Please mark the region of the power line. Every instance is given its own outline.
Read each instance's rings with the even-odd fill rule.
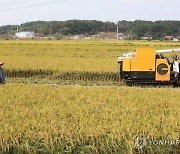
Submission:
[[[3,12],[17,10],[22,9],[35,7],[42,6],[46,5],[51,4],[59,3],[63,1],[69,1],[67,0],[57,0],[55,1],[50,2],[35,4],[31,5],[27,5],[19,7],[10,8],[6,9],[0,9],[0,12]]]
[[[15,4],[26,3],[32,1],[36,1],[34,0],[20,0],[18,1],[11,2],[7,3],[4,3],[0,4],[1,7],[4,6],[17,5]]]

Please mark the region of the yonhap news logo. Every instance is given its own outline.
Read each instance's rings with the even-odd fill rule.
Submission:
[[[135,140],[135,144],[136,148],[140,149],[144,148],[147,144],[146,138],[141,137],[137,137]]]
[[[162,139],[146,139],[145,137],[139,136],[135,138],[134,143],[136,148],[138,149],[142,149],[147,146],[152,146],[156,145],[157,147],[157,145],[161,146],[168,145],[180,145],[180,140],[176,140]]]

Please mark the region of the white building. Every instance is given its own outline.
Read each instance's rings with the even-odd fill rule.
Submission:
[[[15,33],[15,36],[21,39],[31,39],[35,37],[35,33],[33,32],[17,32],[19,33]]]

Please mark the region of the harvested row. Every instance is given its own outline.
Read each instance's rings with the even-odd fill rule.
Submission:
[[[119,82],[120,80],[120,79],[116,73],[108,72],[110,73],[102,72],[104,73],[94,72],[63,72],[59,73],[48,70],[6,70],[6,76],[9,78],[34,78],[41,79],[58,80],[71,80],[88,81],[108,81]]]
[[[133,86],[135,86],[133,85],[145,87],[143,86],[149,87],[161,86],[159,87],[166,86],[170,86],[171,88],[172,84],[171,83],[167,84],[166,83],[162,84],[157,84],[153,82],[151,83],[140,82],[135,84],[128,83],[124,84],[124,83],[118,75],[117,73],[111,72],[77,72],[79,71],[71,72],[62,72],[47,70],[43,70],[39,69],[41,70],[6,70],[6,76],[11,83],[30,83],[34,83],[57,84],[61,84],[70,85],[74,84],[87,85],[91,84],[102,85],[122,86],[126,85]]]

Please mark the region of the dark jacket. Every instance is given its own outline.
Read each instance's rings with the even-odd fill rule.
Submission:
[[[2,68],[0,68],[0,83],[4,83],[5,82],[5,78],[4,69]]]

